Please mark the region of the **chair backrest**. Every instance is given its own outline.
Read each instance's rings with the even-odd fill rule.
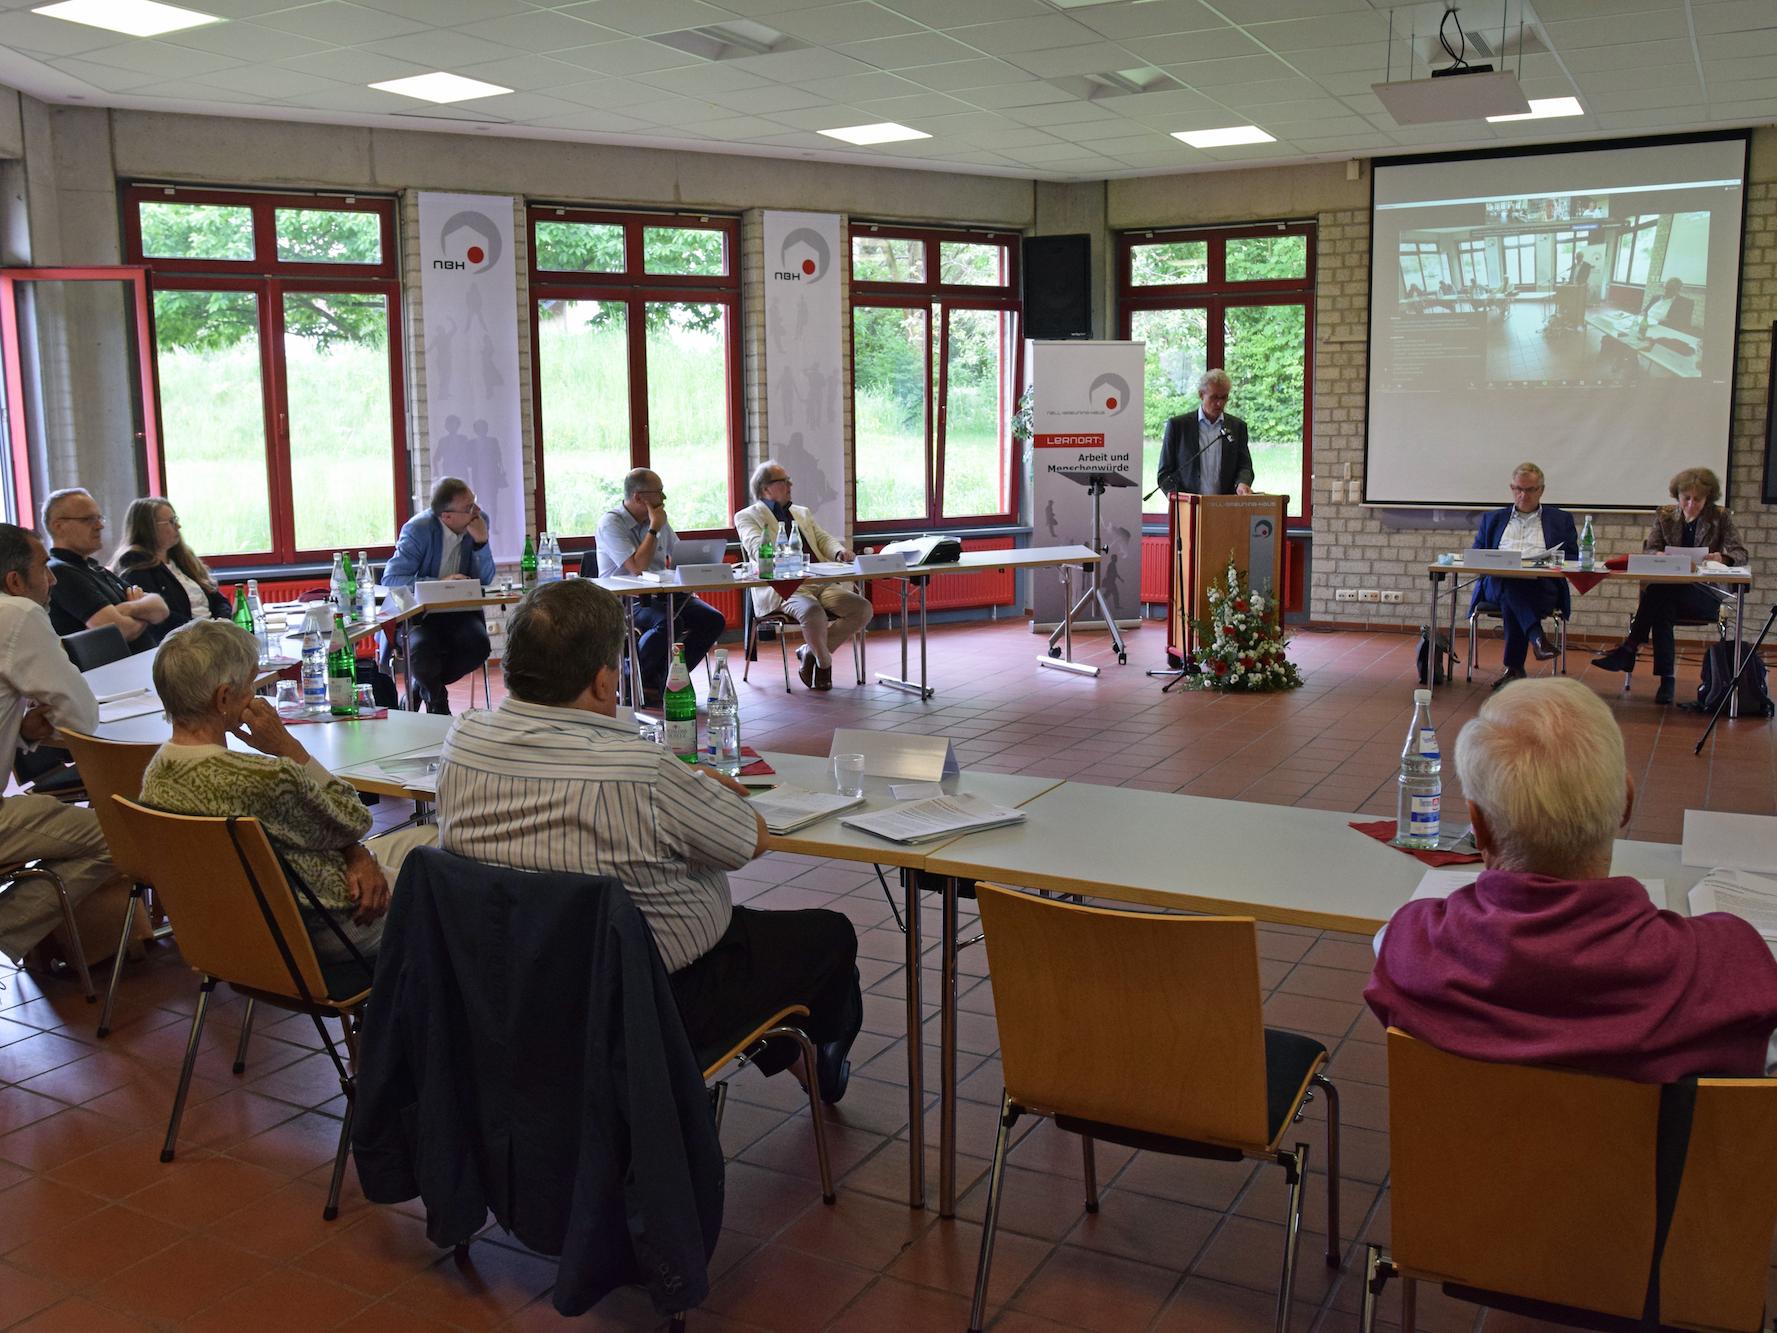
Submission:
[[[301,996],[266,919],[269,911],[312,998],[324,998],[328,991],[289,883],[258,821],[242,817],[234,822],[239,851],[226,818],[186,816],[152,810],[118,795],[112,800],[173,923],[184,961],[199,972],[243,987],[300,1000]]]
[[[1655,1152],[1661,1088],[1654,1085],[1562,1070],[1472,1061],[1389,1030],[1391,1256],[1408,1271],[1491,1291],[1634,1319],[1641,1316],[1653,1251],[1655,1224]],[[1777,1079],[1701,1079],[1685,1169],[1661,1269],[1662,1322],[1706,1329],[1755,1331],[1761,1325],[1777,1202]]]
[[[108,663],[122,660],[131,655],[131,649],[121,630],[116,625],[105,625],[62,636],[61,641],[66,652],[77,669],[83,672]]]
[[[116,742],[62,729],[58,738],[73,756],[116,867],[138,883],[152,883],[144,858],[131,837],[131,827],[119,818],[111,798],[118,795],[133,801],[139,797],[145,770],[160,746],[152,742]]]
[[[1267,1144],[1266,1077],[1256,932],[1253,919],[1156,915],[1083,907],[983,883],[977,889],[992,978],[1005,1087],[1014,1100],[1029,1108],[1164,1135],[1244,1148]]]

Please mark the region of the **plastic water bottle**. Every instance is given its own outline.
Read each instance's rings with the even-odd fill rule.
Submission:
[[[728,653],[726,649],[718,649],[715,654],[715,674],[708,701],[705,761],[716,770],[731,775],[737,774],[742,766],[740,750],[740,726],[737,694],[728,667]]]
[[[365,621],[373,621],[376,616],[376,605],[375,582],[371,565],[366,552],[362,551],[359,554],[359,617]]]
[[[1595,560],[1595,541],[1592,515],[1588,514],[1585,518],[1579,541],[1579,566],[1581,570],[1590,570],[1594,568]]]
[[[1398,781],[1397,834],[1394,845],[1416,849],[1436,849],[1439,843],[1441,788],[1441,751],[1430,713],[1432,693],[1429,689],[1415,689],[1412,721],[1401,756]]]
[[[806,573],[803,540],[799,528],[790,524],[787,545],[789,556],[794,574],[802,575]]]
[[[327,713],[330,709],[330,700],[328,674],[328,636],[323,608],[311,606],[305,619],[303,632],[300,674],[302,703],[305,711],[312,714]]]
[[[249,613],[250,629],[258,642],[261,660],[269,660],[277,655],[269,631],[267,619],[264,611],[257,579],[248,579],[246,600]]]
[[[333,558],[329,589],[329,597],[330,609],[335,612],[343,612],[349,605],[344,596],[346,580],[343,552],[336,552]]]
[[[672,662],[665,683],[663,706],[667,747],[674,753],[688,759],[699,759],[696,697],[681,645],[674,645]]]
[[[540,583],[559,581],[562,577],[561,552],[557,538],[553,534],[543,533],[541,539],[541,548],[539,554],[539,564],[538,579]]]

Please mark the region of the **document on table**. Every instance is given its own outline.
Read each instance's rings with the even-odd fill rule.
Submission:
[[[1454,892],[1475,882],[1481,872],[1481,867],[1466,869],[1431,869],[1426,871],[1412,894],[1412,899],[1444,899]],[[1656,908],[1665,909],[1668,905],[1665,880],[1648,879],[1639,881]]]
[[[840,821],[845,825],[897,843],[916,843],[1025,821],[1023,812],[996,806],[980,797],[969,795],[935,797]]]
[[[431,752],[381,760],[355,766],[349,770],[342,771],[340,775],[348,778],[354,776],[385,780],[412,790],[429,793],[435,791],[437,774],[441,763],[441,753]]]
[[[1711,811],[1685,810],[1681,860],[1686,866],[1729,867],[1765,874],[1777,874],[1777,817]]]
[[[108,696],[100,701],[99,718],[100,723],[109,723],[161,711],[162,703],[153,691],[144,689],[123,694],[119,696]]]
[[[864,795],[850,796],[838,793],[819,793],[781,785],[749,796],[750,803],[764,821],[769,832],[780,835],[789,833],[845,810],[853,809],[864,803]]]
[[[1777,880],[1736,869],[1724,867],[1713,869],[1691,888],[1688,900],[1693,915],[1717,911],[1725,912],[1748,921],[1777,953]]]
[[[818,562],[810,562],[807,566],[807,572],[813,576],[822,577],[856,573],[854,566],[848,562]]]

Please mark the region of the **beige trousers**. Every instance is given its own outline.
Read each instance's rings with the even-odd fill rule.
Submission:
[[[19,794],[0,800],[0,864],[40,859],[60,877],[72,903],[88,965],[109,957],[114,950],[131,884],[113,867],[96,815],[88,808],[65,804],[45,795]],[[0,893],[0,950],[16,962],[63,923],[54,888],[40,879],[27,879]]]
[[[842,646],[868,626],[874,612],[869,599],[841,585],[825,585],[818,588],[800,592],[785,601],[782,608],[800,623],[805,641],[821,666],[832,668],[831,646]]]

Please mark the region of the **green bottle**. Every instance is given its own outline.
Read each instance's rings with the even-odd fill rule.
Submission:
[[[762,538],[758,555],[758,576],[762,579],[770,579],[774,576],[776,555],[775,548],[771,534],[767,532]]]
[[[527,588],[535,587],[538,579],[538,562],[535,547],[531,538],[527,533],[521,557],[521,574],[523,586]]]
[[[246,584],[241,584],[236,587],[232,617],[233,623],[250,633],[254,632],[253,619],[246,595]]]
[[[357,717],[355,666],[355,652],[345,631],[343,615],[336,614],[328,646],[327,664],[329,705],[332,715],[342,717]]]
[[[696,697],[681,645],[675,645],[664,692],[663,701],[667,748],[681,757],[694,760],[698,757],[697,714]]]
[[[356,617],[358,613],[359,599],[358,579],[351,555],[347,553],[342,553],[342,583],[344,599],[339,608],[343,612]]]

